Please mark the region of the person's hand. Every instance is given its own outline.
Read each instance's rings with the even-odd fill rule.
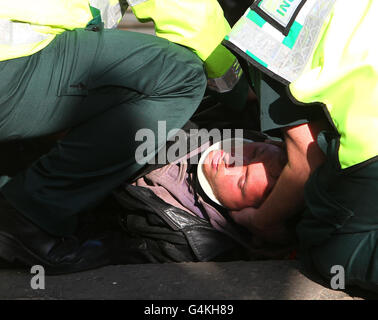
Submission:
[[[260,219],[260,214],[259,209],[253,208],[246,208],[239,211],[231,211],[230,215],[234,221],[238,224],[243,226],[249,230],[253,235],[264,242],[274,243],[275,244],[286,245],[291,243],[295,241],[295,237],[293,233],[288,230],[285,224],[281,223],[267,223]]]
[[[256,224],[255,217],[258,213],[257,209],[251,207],[247,208],[246,208],[239,211],[230,211],[230,215],[234,221],[238,224],[243,226],[250,230],[252,232],[257,230],[254,229],[260,229]]]

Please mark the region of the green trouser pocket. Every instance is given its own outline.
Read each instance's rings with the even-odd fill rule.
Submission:
[[[85,29],[77,29],[73,31],[67,31],[61,35],[54,44],[60,52],[60,56],[63,60],[60,64],[60,78],[57,90],[57,97],[68,96],[87,96],[90,85],[90,75],[95,62],[95,58],[98,53],[98,47],[101,41],[101,33]]]

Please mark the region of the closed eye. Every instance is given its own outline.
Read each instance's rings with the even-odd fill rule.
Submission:
[[[239,178],[238,182],[238,185],[239,189],[243,191],[243,189],[245,184],[246,178],[245,180],[245,175],[244,174]]]
[[[248,178],[250,170],[249,172],[249,168],[250,169],[248,165],[245,172],[239,181],[240,183],[241,181],[240,188],[243,194],[245,194],[247,183]]]

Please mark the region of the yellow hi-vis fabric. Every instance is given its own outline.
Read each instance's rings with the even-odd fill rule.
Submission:
[[[70,1],[52,0],[22,0],[16,1],[0,0],[0,27],[2,32],[8,31],[8,34],[0,34],[0,61],[26,56],[30,55],[44,48],[54,39],[55,35],[64,31],[85,26],[92,18],[91,12],[89,7],[88,0],[74,0]]]
[[[215,78],[220,77],[227,72],[234,62],[235,58],[221,43],[226,34],[230,31],[230,27],[217,0],[128,0],[136,17],[142,22],[154,20],[156,35],[190,48],[204,61],[209,78]]]
[[[378,25],[378,0],[338,0],[319,40],[317,46],[305,71],[297,80],[290,84],[290,91],[297,100],[305,103],[318,102],[324,103],[340,135],[339,161],[342,169],[347,168],[373,158],[378,155],[378,46],[375,35]]]
[[[68,30],[85,27],[93,18],[90,8],[91,1],[85,0],[20,0],[14,1],[4,0],[0,0],[0,61],[31,55],[41,50],[45,47],[53,40],[56,35]],[[107,8],[110,10],[115,6],[119,6],[118,0],[95,0],[99,7],[95,7],[102,11]]]
[[[204,61],[209,80],[220,92],[230,90],[237,82],[241,74],[235,58],[228,50],[221,45],[221,41],[230,29],[217,0],[127,0],[133,6],[134,13],[140,21],[154,20],[157,35],[179,44],[189,47]],[[46,47],[54,38],[58,34],[68,30],[85,27],[92,20],[94,12],[90,7],[98,9],[95,15],[99,12],[106,28],[114,27],[121,17],[121,7],[125,8],[126,0],[20,0],[14,1],[0,0],[0,61],[31,55]]]

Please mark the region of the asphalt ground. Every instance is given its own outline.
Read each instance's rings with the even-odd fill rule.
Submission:
[[[174,300],[345,300],[378,299],[373,294],[353,288],[348,290],[332,290],[329,284],[315,276],[307,274],[298,261],[291,260],[206,262],[125,265],[109,266],[94,270],[71,274],[45,277],[43,287],[35,288],[35,283],[42,285],[42,281],[36,282],[35,274],[28,269],[14,268],[4,263],[0,264],[0,299],[13,300],[37,299],[42,300]]]

